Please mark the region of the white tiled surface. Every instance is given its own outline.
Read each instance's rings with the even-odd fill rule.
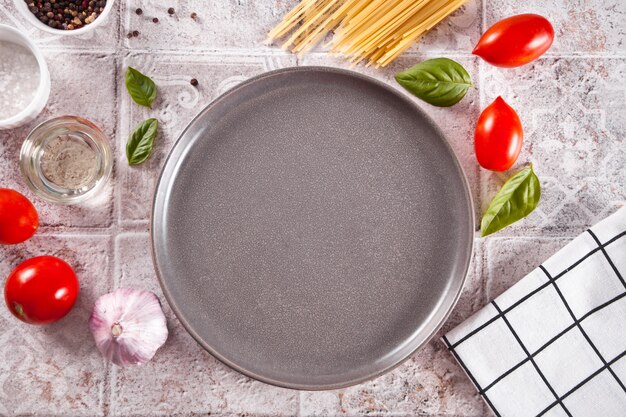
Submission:
[[[43,253],[60,255],[75,266],[82,282],[79,303],[65,320],[45,328],[21,324],[0,307],[0,415],[80,416],[113,415],[159,416],[250,415],[352,416],[361,415],[480,417],[489,415],[467,378],[440,342],[436,339],[395,370],[368,383],[343,390],[311,393],[286,390],[255,382],[225,367],[194,343],[165,304],[170,330],[169,340],[152,362],[141,368],[118,369],[103,361],[96,350],[86,323],[94,298],[122,284],[154,290],[162,299],[148,253],[148,221],[150,197],[157,176],[173,141],[198,110],[224,91],[248,77],[272,69],[298,65],[347,66],[319,51],[300,60],[262,42],[266,32],[297,0],[117,0],[108,22],[86,37],[54,37],[31,28],[15,11],[11,0],[0,0],[0,22],[25,28],[45,50],[52,78],[52,93],[47,107],[37,120],[17,130],[0,132],[0,186],[15,188],[31,197],[18,174],[17,158],[22,139],[35,124],[51,117],[71,113],[91,119],[104,129],[116,149],[114,176],[102,198],[83,206],[61,207],[35,200],[43,225],[36,237],[25,244],[0,248],[0,276],[5,276],[20,260]],[[393,73],[423,59],[443,55],[460,61],[471,73],[477,87],[455,108],[439,109],[418,103],[438,122],[450,140],[468,176],[479,215],[507,175],[493,174],[478,169],[471,144],[474,123],[481,109],[500,94],[517,109],[525,128],[525,145],[518,167],[532,160],[543,184],[542,200],[535,214],[489,239],[476,238],[476,250],[467,285],[444,330],[448,330],[525,275],[580,232],[626,201],[626,2],[611,0],[536,2],[532,4],[510,0],[470,0],[463,10],[453,15],[390,68],[385,70],[357,69],[393,84]],[[483,29],[503,17],[524,12],[539,12],[554,23],[558,39],[545,57],[524,68],[504,70],[487,66],[469,53]],[[136,123],[149,116],[159,117],[162,127],[154,156],[144,166],[128,168],[123,152],[127,134]],[[160,97],[151,112],[130,103],[123,85],[123,71],[130,64],[150,74],[159,86]],[[198,89],[188,84],[191,77],[199,79]],[[139,30],[139,37],[127,38],[128,31]],[[174,17],[167,14],[169,6],[177,9]],[[144,9],[141,16],[134,14],[137,7]]]

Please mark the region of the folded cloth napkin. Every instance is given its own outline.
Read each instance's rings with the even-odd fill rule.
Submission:
[[[509,417],[539,416],[560,417],[626,417],[626,206],[579,236],[536,269],[471,317],[442,338],[496,416]]]

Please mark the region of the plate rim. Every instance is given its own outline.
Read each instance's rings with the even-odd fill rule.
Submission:
[[[246,376],[261,382],[287,389],[311,391],[321,391],[345,388],[372,380],[389,372],[403,364],[420,349],[430,342],[445,323],[457,304],[466,283],[475,248],[475,205],[467,176],[447,137],[436,122],[405,93],[378,79],[355,71],[335,67],[319,66],[300,66],[282,68],[261,73],[247,79],[221,94],[199,111],[189,122],[168,151],[154,188],[149,219],[149,229],[151,256],[154,270],[162,292],[171,309],[184,328],[200,346],[215,358],[230,368]],[[287,382],[260,375],[229,360],[204,341],[187,321],[168,290],[158,264],[154,226],[157,201],[166,170],[176,150],[187,133],[197,121],[227,97],[252,84],[267,78],[289,74],[294,72],[322,72],[333,73],[356,78],[370,83],[389,92],[407,104],[425,120],[442,140],[461,176],[469,217],[468,227],[469,245],[458,289],[446,311],[432,328],[428,335],[408,353],[390,365],[382,369],[357,378],[353,378],[344,382],[327,384],[307,384]]]

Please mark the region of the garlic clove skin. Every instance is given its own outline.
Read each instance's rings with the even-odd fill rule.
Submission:
[[[150,291],[123,288],[101,296],[96,302],[89,321],[89,325],[97,346],[102,355],[117,365],[122,366],[147,363],[165,342],[168,336],[167,324],[158,297]]]

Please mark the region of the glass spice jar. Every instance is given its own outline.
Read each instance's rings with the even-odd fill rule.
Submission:
[[[29,188],[41,198],[50,202],[62,204],[73,204],[81,202],[98,193],[104,186],[111,174],[113,161],[112,153],[107,139],[101,130],[88,120],[73,116],[61,116],[47,121],[37,126],[28,136],[22,146],[20,154],[20,168]]]

